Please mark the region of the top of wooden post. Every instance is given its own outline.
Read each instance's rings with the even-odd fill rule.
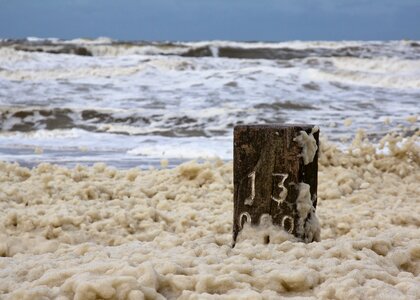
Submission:
[[[312,128],[316,126],[313,124],[297,124],[277,123],[270,123],[268,124],[239,124],[234,126],[234,128],[238,128],[239,129],[248,127],[259,128],[263,128],[261,129],[268,128]]]

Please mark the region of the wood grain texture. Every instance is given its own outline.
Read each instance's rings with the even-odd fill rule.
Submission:
[[[313,199],[313,206],[316,207],[318,161],[318,150],[311,164],[304,165],[303,160],[300,156],[302,149],[294,139],[303,130],[310,134],[314,125],[276,124],[267,125],[239,125],[234,128],[234,204],[233,227],[233,245],[235,245],[236,239],[246,218],[244,215],[249,214],[252,225],[258,225],[262,214],[270,214],[274,224],[281,226],[287,231],[303,240],[305,236],[296,232],[297,224],[299,218],[296,203],[298,195],[298,184],[303,182],[310,185],[311,199]],[[319,131],[313,134],[319,149]]]

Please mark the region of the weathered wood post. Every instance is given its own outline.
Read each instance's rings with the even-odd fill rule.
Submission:
[[[304,242],[311,242],[319,239],[319,227],[315,212],[317,201],[317,183],[319,136],[319,130],[318,126],[308,125],[270,124],[266,125],[239,125],[234,128],[234,205],[233,228],[233,247],[245,222],[251,222],[251,225],[258,225],[263,215],[271,216],[272,223],[282,228]],[[268,237],[266,243],[270,242]]]

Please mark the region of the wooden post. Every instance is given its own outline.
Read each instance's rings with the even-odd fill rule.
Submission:
[[[319,232],[314,232],[309,223],[314,222],[317,199],[317,182],[318,160],[319,132],[318,127],[311,125],[270,124],[266,125],[239,125],[234,128],[234,205],[233,228],[233,245],[234,247],[239,233],[243,227],[244,222],[249,222],[253,225],[258,225],[263,214],[270,214],[273,225],[278,225],[304,242],[311,242],[319,239]],[[306,197],[308,206],[303,204]]]

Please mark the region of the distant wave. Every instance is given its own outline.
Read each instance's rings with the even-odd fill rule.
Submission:
[[[181,43],[177,42],[146,42],[142,41],[134,42],[115,41],[104,38],[94,40],[78,39],[74,40],[42,39],[29,38],[18,40],[7,39],[0,41],[0,47],[9,47],[19,51],[52,53],[53,54],[71,54],[85,56],[113,56],[138,54],[139,55],[178,55],[186,57],[218,57],[248,59],[278,59],[282,60],[299,59],[309,57],[346,57],[371,58],[380,56],[389,57],[396,55],[401,58],[410,59],[420,59],[420,42],[414,41],[370,42],[286,42],[276,43],[228,42],[218,41]]]
[[[213,121],[208,118],[195,118],[186,114],[173,116],[165,114],[160,114],[144,115],[138,112],[114,110],[84,109],[30,107],[23,108],[0,108],[0,128],[2,132],[28,132],[46,129],[46,130],[67,129],[76,128],[94,132],[107,132],[119,134],[134,135],[154,135],[171,137],[172,136],[208,136],[205,127]]]
[[[94,132],[106,132],[130,135],[156,135],[169,137],[174,136],[202,136],[223,135],[230,131],[235,124],[240,124],[242,112],[233,109],[222,116],[220,113],[207,111],[202,113],[193,110],[173,114],[162,111],[152,111],[147,112],[132,110],[89,108],[78,109],[74,108],[42,107],[0,107],[0,128],[2,132],[27,132],[46,129],[51,130],[76,128]],[[266,115],[282,111],[292,111],[315,110],[314,106],[309,104],[285,102],[255,104],[254,108]],[[232,119],[238,120],[234,123],[230,122]]]

